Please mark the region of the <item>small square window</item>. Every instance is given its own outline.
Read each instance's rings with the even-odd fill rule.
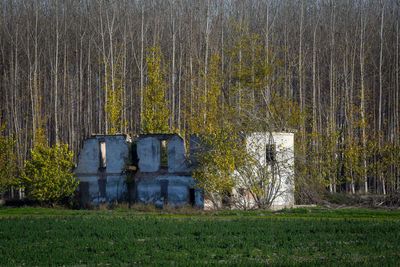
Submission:
[[[271,162],[276,161],[276,148],[274,144],[267,144],[266,147],[266,160],[267,162]]]

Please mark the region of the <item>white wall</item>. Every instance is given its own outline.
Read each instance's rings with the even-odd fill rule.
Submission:
[[[266,163],[266,150],[267,144],[274,144],[276,149],[276,162],[275,166],[277,178],[276,188],[277,192],[276,197],[272,203],[271,209],[280,209],[286,207],[292,207],[294,204],[294,133],[280,133],[274,132],[270,133],[260,132],[256,132],[246,136],[246,149],[258,158],[258,162],[264,167]]]

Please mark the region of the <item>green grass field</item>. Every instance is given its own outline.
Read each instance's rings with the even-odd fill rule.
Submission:
[[[277,265],[389,265],[394,266],[400,264],[400,211],[340,210],[326,210],[318,208],[285,210],[277,212],[262,211],[182,212],[169,213],[159,212],[146,213],[129,210],[112,210],[114,211],[44,209],[40,208],[1,208],[0,213],[0,266],[19,265],[128,265],[133,264],[156,265],[196,265],[200,264]]]

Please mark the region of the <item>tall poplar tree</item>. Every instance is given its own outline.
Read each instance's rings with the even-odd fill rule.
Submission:
[[[144,103],[141,129],[142,133],[164,133],[169,131],[168,121],[170,117],[167,98],[165,94],[166,87],[166,83],[164,79],[165,75],[165,72],[162,66],[162,53],[159,46],[152,46],[147,52],[146,62],[147,72],[147,83],[144,89]]]
[[[107,94],[105,109],[106,113],[106,118],[108,125],[107,134],[115,134],[118,132],[120,132],[124,125],[122,114],[124,107],[124,103],[123,99],[124,91],[122,87],[122,80],[120,76],[122,76],[119,70],[121,64],[114,64],[114,68],[113,72],[115,77],[111,77],[110,72],[111,71],[107,72],[106,81],[105,83]],[[113,84],[115,86],[110,86]]]

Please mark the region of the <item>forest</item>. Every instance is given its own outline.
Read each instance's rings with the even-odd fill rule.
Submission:
[[[13,161],[22,168],[40,134],[48,145],[67,143],[74,154],[78,154],[83,140],[92,134],[128,133],[132,135],[148,132],[177,132],[184,136],[193,133],[208,133],[264,131],[288,131],[296,133],[295,173],[297,201],[306,203],[316,201],[325,192],[392,194],[400,191],[399,40],[400,1],[394,0],[216,0],[122,0],[61,0],[2,0],[0,6],[0,126],[2,139],[12,140],[12,154],[0,158],[3,163]]]

